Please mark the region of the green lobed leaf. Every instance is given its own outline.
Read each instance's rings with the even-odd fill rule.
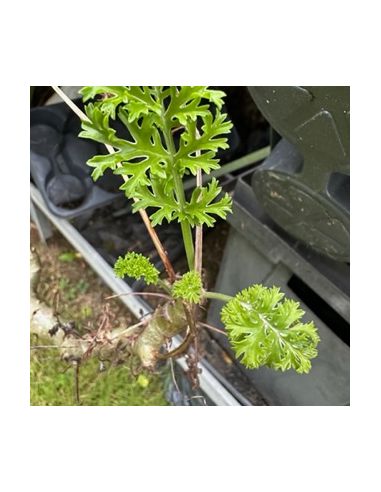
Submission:
[[[79,135],[82,138],[86,138],[91,139],[120,149],[123,145],[124,141],[116,136],[116,131],[109,126],[109,114],[103,113],[99,107],[92,103],[89,103],[85,108],[86,114],[90,121],[82,121],[82,130]]]
[[[207,88],[209,87],[203,87],[199,92],[201,97],[207,99],[211,102],[216,105],[220,111],[223,105],[223,99],[226,95],[223,91]]]
[[[138,200],[131,206],[134,212],[142,208],[145,209],[149,207],[158,208],[158,210],[150,216],[153,226],[161,225],[164,218],[169,222],[170,222],[176,218],[179,210],[179,205],[175,198],[173,190],[166,190],[164,181],[153,177],[151,181],[151,189],[146,187],[142,187],[136,190],[135,197]]]
[[[94,103],[97,108],[101,110],[101,112],[109,115],[113,119],[115,119],[116,109],[119,104],[128,102],[128,94],[127,87],[119,86],[85,86],[80,91],[83,97],[83,101],[85,102],[98,96],[101,94],[102,98]]]
[[[118,98],[121,100],[127,99],[125,97],[126,91],[126,87],[122,86],[85,86],[78,92],[82,95],[84,103],[94,98],[98,95],[106,96],[110,99]]]
[[[179,149],[176,155],[177,168],[182,176],[187,169],[195,176],[199,169],[208,174],[212,170],[220,167],[218,159],[214,158],[218,150],[228,148],[227,138],[222,135],[230,133],[232,126],[232,122],[226,121],[227,115],[222,114],[217,111],[214,119],[210,112],[204,118],[204,124],[202,125],[200,135],[196,135],[196,122],[191,120],[187,125],[185,131],[181,136]],[[200,151],[200,155],[196,154]]]
[[[159,273],[160,273],[147,257],[139,253],[129,252],[123,257],[119,257],[114,266],[114,271],[117,277],[122,278],[126,276],[138,279],[143,278],[147,284],[157,284],[159,277]]]
[[[136,120],[145,115],[147,115],[151,112],[155,115],[159,115],[161,111],[161,106],[160,102],[156,100],[156,88],[147,86],[131,86],[127,88],[128,92],[128,103],[124,108],[128,115],[128,121],[131,122]],[[154,120],[157,125],[158,119],[154,117]]]
[[[164,97],[170,95],[170,103],[166,111],[166,117],[171,121],[186,126],[189,121],[196,121],[197,117],[204,118],[209,115],[210,107],[204,100],[208,100],[217,106],[219,110],[222,108],[225,93],[222,91],[210,89],[206,86],[172,86],[166,91],[164,91]]]
[[[247,368],[257,368],[261,366],[267,366],[274,369],[284,371],[292,368],[299,373],[308,373],[311,367],[310,359],[317,356],[317,345],[320,339],[313,322],[303,324],[301,320],[304,314],[298,302],[290,299],[283,300],[284,294],[276,287],[269,288],[256,284],[242,291],[224,306],[221,312],[221,318],[226,327],[228,336],[236,355]]]
[[[201,298],[202,287],[202,283],[201,278],[199,273],[195,271],[191,271],[184,274],[181,279],[177,280],[172,287],[172,293],[173,297],[183,299],[187,301],[195,303],[199,303]]]
[[[205,224],[209,227],[213,226],[216,220],[212,215],[217,215],[225,220],[227,213],[231,212],[232,203],[232,199],[227,193],[218,201],[214,201],[221,192],[222,188],[218,186],[218,182],[214,177],[207,187],[194,188],[190,201],[185,204],[184,210],[179,213],[180,220],[186,220],[193,226]]]
[[[150,121],[146,119],[139,125],[137,120],[128,124],[132,140],[119,140],[118,145],[120,150],[114,154],[94,156],[86,163],[95,168],[92,175],[95,180],[102,176],[105,170],[108,168],[113,170],[115,174],[122,174],[128,176],[129,180],[120,187],[125,191],[128,197],[133,197],[137,187],[150,184],[148,170],[150,174],[166,178],[166,167],[168,166],[169,154],[163,147],[156,127],[151,125]],[[118,113],[122,122],[127,123],[127,115],[124,109],[120,109]],[[107,120],[108,116],[104,114],[102,123]],[[123,164],[117,168],[118,163]],[[101,111],[97,109],[97,115]],[[83,132],[79,135],[83,136]]]
[[[152,111],[159,115],[161,107],[154,97],[155,92],[154,88],[146,86],[96,86],[92,87],[83,87],[80,92],[82,94],[84,102],[97,96],[102,95],[102,99],[93,102],[103,113],[108,114],[111,118],[115,119],[116,111],[120,104],[128,113],[128,117],[129,121],[133,121]]]
[[[144,208],[157,208],[151,216],[154,225],[161,224],[164,219],[168,221],[188,221],[191,226],[202,224],[212,226],[215,221],[215,216],[225,218],[227,213],[231,211],[231,198],[227,195],[216,201],[221,190],[214,179],[210,185],[194,191],[189,201],[181,206],[175,192],[175,175],[196,174],[198,170],[208,173],[220,166],[215,156],[218,151],[228,147],[225,135],[229,133],[232,125],[220,111],[222,106],[224,93],[204,86],[160,87],[150,86],[128,86],[124,87],[105,86],[83,87],[82,92],[85,102],[102,94],[102,99],[87,104],[86,113],[91,122],[83,122],[80,136],[111,145],[118,151],[111,155],[96,155],[87,162],[94,168],[92,175],[95,181],[109,169],[128,178],[121,186],[127,197],[137,199],[133,207],[134,211]],[[183,126],[179,149],[166,149],[168,139],[164,139],[164,133],[180,124]],[[116,115],[126,127],[130,135],[128,139],[120,138],[110,126],[109,118]],[[217,109],[213,117],[209,103],[217,104]],[[195,134],[197,122],[201,122],[199,135]]]
[[[203,86],[183,86],[181,87],[173,86],[169,88],[170,99],[170,103],[166,111],[166,118],[173,124],[187,125],[188,121],[191,120],[195,121],[199,117],[204,117],[208,115],[209,111],[209,105],[204,103],[201,106],[202,92],[207,88]]]
[[[120,154],[121,153],[117,152],[113,154],[99,155],[95,156],[87,161],[87,163],[89,166],[94,168],[91,175],[94,181],[95,181],[101,177],[107,169],[115,170],[117,165],[121,159]]]
[[[138,199],[132,206],[134,213],[141,208],[145,209],[149,207],[157,208],[158,210],[150,216],[153,226],[160,225],[165,218],[169,223],[175,219],[179,222],[188,221],[192,227],[204,224],[209,227],[213,226],[216,220],[213,214],[222,218],[226,218],[227,213],[231,211],[232,201],[231,197],[227,193],[218,201],[213,201],[222,191],[214,177],[207,187],[197,188],[193,191],[190,201],[185,203],[184,207],[181,208],[175,197],[174,191],[166,189],[165,182],[160,179],[152,178],[151,183],[151,189],[144,187],[136,189],[134,197]]]

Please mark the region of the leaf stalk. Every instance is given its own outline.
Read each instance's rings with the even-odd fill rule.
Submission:
[[[205,291],[204,290],[203,295],[204,297],[210,299],[215,299],[220,300],[224,302],[228,302],[233,299],[233,297],[225,294],[215,292]]]
[[[176,151],[171,130],[167,123],[165,115],[165,110],[163,102],[160,96],[160,92],[156,87],[156,94],[159,101],[160,101],[161,107],[160,117],[163,125],[163,134],[166,146],[170,156],[170,160],[171,170],[174,182],[175,193],[180,209],[183,210],[185,205],[185,194],[182,180],[176,169],[175,162],[175,157]],[[185,250],[189,269],[190,270],[194,270],[194,247],[191,227],[188,221],[181,221],[181,228]]]

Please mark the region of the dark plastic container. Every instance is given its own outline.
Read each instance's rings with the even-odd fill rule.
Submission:
[[[350,253],[349,244],[349,211],[350,169],[349,165],[350,151],[349,141],[350,131],[350,112],[349,87],[287,86],[275,87],[248,87],[261,112],[271,125],[284,139],[277,144],[272,154],[252,177],[252,184],[258,201],[274,221],[294,237],[299,239],[316,251],[338,261],[348,262]]]
[[[231,229],[214,290],[232,295],[254,283],[261,283],[268,286],[277,285],[288,296],[299,301],[306,312],[305,320],[314,320],[321,338],[318,357],[312,360],[312,369],[308,375],[299,375],[294,371],[280,372],[265,368],[250,371],[237,362],[242,371],[250,378],[253,384],[270,404],[277,405],[349,405],[349,265],[336,261],[319,254],[285,232],[270,218],[259,204],[251,185],[253,170],[239,178],[234,194],[234,203],[233,212],[228,219]],[[220,318],[220,311],[223,304],[219,301],[213,301],[208,312],[208,322],[213,325],[223,327]],[[232,353],[226,337],[214,333],[220,344]]]
[[[58,104],[31,109],[30,125],[31,141],[30,147],[31,161],[30,170],[32,179],[42,195],[50,211],[60,217],[68,219],[75,217],[101,206],[108,204],[124,194],[118,190],[121,183],[120,178],[107,171],[95,184],[91,176],[91,169],[85,162],[95,154],[105,154],[105,147],[97,143],[79,138],[80,126],[80,120],[65,103]],[[75,101],[78,106],[81,101]]]

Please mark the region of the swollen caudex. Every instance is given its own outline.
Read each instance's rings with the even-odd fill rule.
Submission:
[[[181,333],[187,325],[187,321],[183,303],[180,301],[171,301],[157,307],[150,321],[142,333],[137,339],[133,347],[133,351],[140,359],[143,366],[148,369],[154,369],[160,356],[160,350],[165,343],[174,336]]]

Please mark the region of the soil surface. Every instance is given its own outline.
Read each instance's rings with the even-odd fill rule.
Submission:
[[[32,223],[31,230],[31,245],[35,250],[41,262],[40,280],[37,289],[37,296],[48,305],[56,308],[62,320],[75,320],[77,329],[81,332],[86,328],[94,328],[94,324],[103,312],[104,307],[107,302],[114,317],[114,327],[124,326],[135,323],[136,319],[118,299],[105,299],[113,293],[89,266],[85,261],[59,233],[55,232],[52,238],[48,239],[48,247],[39,241],[37,231]]]

